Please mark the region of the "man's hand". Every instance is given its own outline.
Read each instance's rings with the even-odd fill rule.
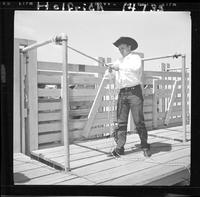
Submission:
[[[111,63],[109,63],[107,64],[109,72],[110,72],[111,74],[112,70],[118,71],[120,69],[117,67],[113,65],[115,64]]]
[[[113,69],[111,68],[113,67],[109,67],[108,70],[110,73],[111,73]]]
[[[107,63],[106,65],[108,68],[108,72],[110,72],[111,73],[113,69],[113,64],[111,63]]]

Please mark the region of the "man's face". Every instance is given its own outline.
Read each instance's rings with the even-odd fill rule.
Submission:
[[[118,48],[120,52],[123,57],[127,56],[131,51],[131,46],[126,44],[122,44],[118,46]]]

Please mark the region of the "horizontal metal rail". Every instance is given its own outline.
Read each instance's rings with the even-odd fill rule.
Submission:
[[[181,70],[183,68],[181,67],[179,68],[167,68],[167,70]],[[185,69],[189,69],[187,66]]]
[[[58,36],[52,37],[51,39],[44,41],[38,42],[29,46],[25,47],[22,49],[21,50],[22,53],[25,53],[26,52],[37,48],[48,44],[54,42],[57,44],[61,45],[61,42],[65,40],[66,40],[65,35],[66,34],[61,34]]]
[[[147,58],[143,58],[142,61],[148,61],[161,59],[170,58],[178,58],[178,57],[183,55],[181,54],[175,54],[173,55],[163,56],[159,57]]]
[[[51,39],[49,39],[49,40],[36,43],[29,46],[25,47],[22,49],[21,50],[22,53],[24,53],[31,50],[38,48],[38,47],[46,45],[54,41]]]

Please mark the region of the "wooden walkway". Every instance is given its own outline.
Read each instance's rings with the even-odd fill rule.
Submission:
[[[127,142],[125,148],[125,155],[117,159],[107,155],[114,146],[113,139],[110,138],[77,143],[70,145],[70,165],[71,171],[66,173],[63,171],[65,160],[65,154],[63,146],[41,150],[33,151],[32,153],[33,159],[20,153],[14,155],[14,180],[15,184],[42,185],[174,185],[184,181],[184,185],[189,185],[190,173],[190,130],[188,126],[187,131],[187,143],[180,142],[183,136],[182,127],[173,127],[150,131],[148,141],[151,145],[152,155],[150,158],[145,158],[142,152],[138,147],[140,142],[138,134],[131,134],[127,136]]]

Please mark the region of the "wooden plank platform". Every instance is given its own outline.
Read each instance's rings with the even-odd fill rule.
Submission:
[[[188,125],[187,130],[187,142],[181,142],[183,134],[182,127],[174,127],[149,131],[149,136],[148,141],[151,145],[152,155],[150,158],[145,158],[139,147],[140,142],[138,134],[131,134],[127,136],[127,141],[125,147],[125,154],[119,158],[114,158],[109,156],[108,153],[114,148],[115,144],[112,138],[101,139],[82,142],[70,145],[70,164],[71,172],[63,172],[65,160],[65,152],[63,146],[35,151],[32,152],[32,159],[22,154],[14,154],[14,175],[16,184],[28,184],[33,185],[37,184],[64,185],[174,185],[184,181],[184,184],[189,184],[190,174],[190,129]],[[59,170],[54,168],[59,168]]]

